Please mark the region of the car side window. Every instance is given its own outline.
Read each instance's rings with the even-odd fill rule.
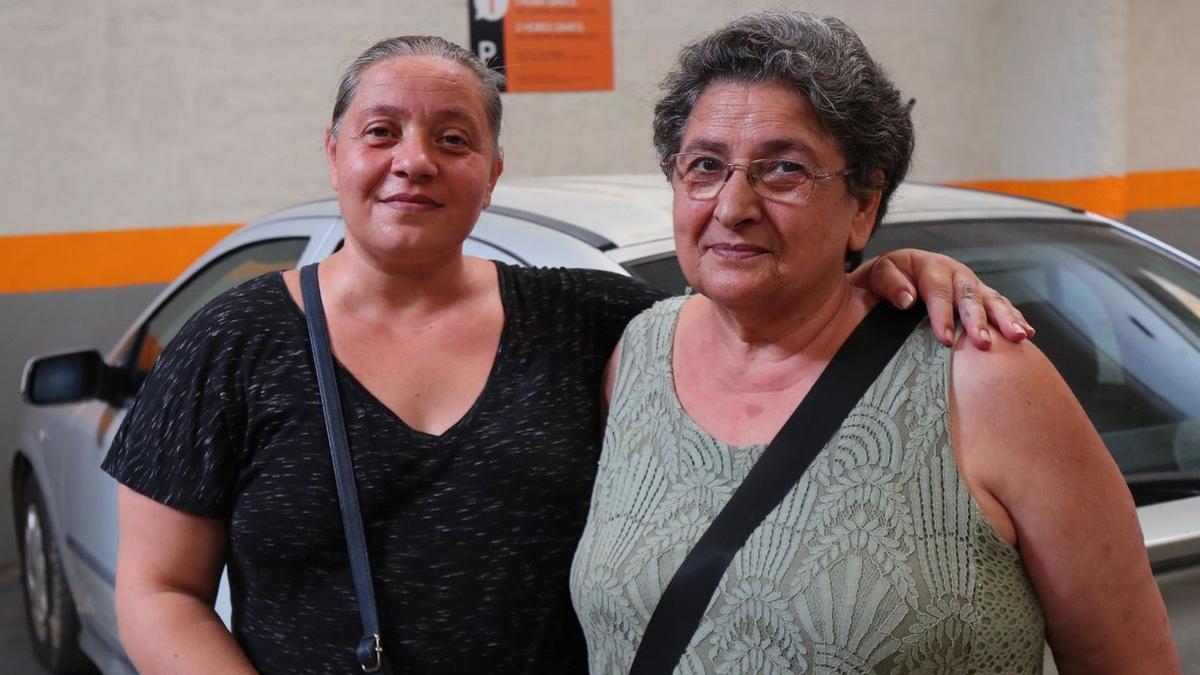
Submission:
[[[135,373],[147,373],[163,350],[192,314],[222,293],[243,282],[265,273],[295,267],[308,243],[307,237],[291,237],[258,242],[236,249],[213,261],[194,275],[174,293],[172,297],[162,304],[146,324],[137,347]]]
[[[672,252],[623,263],[623,267],[635,277],[647,283],[652,286],[672,295],[681,295],[686,292],[687,284],[675,254]]]

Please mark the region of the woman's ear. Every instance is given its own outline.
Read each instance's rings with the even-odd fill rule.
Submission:
[[[338,184],[336,164],[336,140],[333,130],[331,126],[326,126],[324,138],[324,148],[327,158],[327,162],[331,185],[334,192],[338,192]]]
[[[876,226],[876,217],[882,197],[882,187],[884,183],[884,176],[881,169],[874,169],[870,176],[872,184],[878,186],[861,195],[851,195],[857,206],[850,230],[847,246],[850,250],[861,251],[865,248]]]
[[[483,204],[483,208],[487,208],[490,205],[492,193],[503,171],[504,163],[503,148],[497,147],[494,161],[491,170],[487,192]]]

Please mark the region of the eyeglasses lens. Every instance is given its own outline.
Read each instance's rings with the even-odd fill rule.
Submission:
[[[769,200],[797,204],[805,204],[814,184],[812,171],[806,165],[783,159],[756,159],[746,165],[726,162],[714,156],[687,153],[674,156],[673,160],[676,189],[682,188],[689,197],[699,200],[707,200],[715,198],[737,170],[745,171],[750,184],[757,194]]]

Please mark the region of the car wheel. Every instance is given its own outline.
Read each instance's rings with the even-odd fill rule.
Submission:
[[[30,477],[22,493],[17,526],[21,557],[21,580],[24,593],[27,624],[36,656],[47,669],[58,675],[95,672],[94,667],[82,652],[78,644],[79,624],[77,613],[63,571],[60,553],[56,545],[41,493],[34,478]]]

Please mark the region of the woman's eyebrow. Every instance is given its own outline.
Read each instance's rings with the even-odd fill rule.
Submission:
[[[379,104],[365,107],[359,115],[365,117],[384,117],[396,119],[406,119],[411,116],[411,112],[405,108],[389,104]],[[456,106],[434,110],[431,116],[436,122],[453,121],[459,121],[475,123],[475,117],[468,109]]]
[[[758,146],[758,153],[773,153],[796,152],[815,159],[817,154],[810,145],[800,139],[794,138],[778,138],[767,140]]]
[[[444,121],[465,122],[473,125],[478,123],[477,117],[465,108],[451,107],[438,110],[433,113],[434,119],[438,121]]]
[[[397,106],[386,104],[379,104],[365,107],[359,115],[367,117],[380,116],[398,118],[406,117],[407,115],[403,109]]]
[[[777,153],[795,152],[815,159],[817,155],[809,144],[798,138],[786,137],[765,140],[755,146],[754,158],[761,158],[770,157]],[[685,152],[697,152],[722,156],[726,156],[729,151],[729,146],[721,141],[700,138],[690,142],[680,151]]]
[[[727,152],[728,148],[727,144],[717,141],[706,139],[697,139],[688,143],[685,147],[680,150],[683,152],[697,152],[722,156]]]

